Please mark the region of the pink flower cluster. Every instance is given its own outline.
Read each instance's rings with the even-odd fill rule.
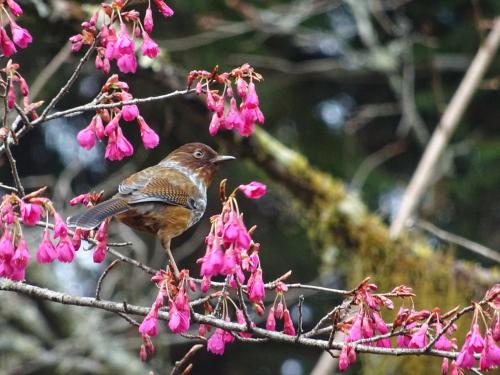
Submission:
[[[120,0],[114,0],[110,3],[102,3],[100,9],[87,21],[82,23],[82,32],[70,38],[73,52],[79,51],[83,45],[89,45],[96,41],[97,45],[97,53],[95,63],[96,68],[108,74],[110,70],[110,61],[115,60],[119,70],[124,73],[136,73],[137,65],[135,38],[142,38],[141,52],[144,57],[155,58],[159,51],[157,43],[150,36],[154,26],[150,0],[142,22],[140,13],[136,10],[124,10],[128,1]],[[173,10],[161,0],[154,0],[155,5],[163,16],[168,17],[173,15]]]
[[[489,370],[500,366],[500,347],[496,344],[500,339],[500,315],[498,309],[495,310],[496,318],[490,326],[485,324],[485,331],[482,335],[479,322],[481,321],[486,322],[486,315],[480,305],[474,304],[475,308],[471,326],[469,331],[466,336],[465,341],[456,360],[456,366],[463,369],[470,369],[476,364],[475,354],[479,354],[479,368],[483,371]],[[498,300],[500,303],[500,283],[494,287],[498,296]],[[478,318],[482,315],[482,319]]]
[[[97,140],[101,141],[108,136],[108,141],[105,153],[105,157],[110,160],[120,160],[133,154],[134,150],[133,146],[125,136],[120,125],[121,119],[126,122],[137,121],[140,130],[141,138],[145,148],[150,149],[156,147],[159,143],[159,137],[153,129],[151,129],[139,112],[137,105],[132,104],[128,105],[124,105],[120,108],[116,107],[108,109],[99,109],[86,128],[82,129],[77,135],[77,139],[81,147],[89,150],[95,146]],[[103,86],[98,97],[99,104],[108,104],[126,101],[130,101],[134,97],[130,94],[128,85],[124,82],[120,81],[117,75],[112,75]]]
[[[251,273],[246,282],[248,297],[259,314],[263,312],[263,300],[265,293],[259,254],[259,244],[253,242],[249,231],[244,224],[242,214],[240,214],[235,196],[238,189],[250,198],[260,198],[265,192],[265,186],[257,181],[247,185],[241,185],[224,201],[222,213],[211,218],[212,224],[211,230],[205,241],[207,246],[205,256],[197,261],[202,264],[200,273],[203,278],[201,289],[205,292],[209,289],[211,278],[218,275],[229,276],[230,285],[236,289],[236,278],[241,284],[245,283],[246,277],[243,271]]]
[[[245,64],[229,72],[219,74],[217,68],[212,72],[201,70],[191,71],[188,77],[188,86],[190,86],[196,81],[196,90],[197,94],[206,93],[206,106],[213,114],[209,128],[210,135],[216,135],[220,128],[228,130],[235,129],[242,136],[249,136],[253,133],[254,123],[264,124],[264,116],[259,106],[259,101],[254,82],[262,80],[262,76],[254,71],[250,65]],[[212,90],[210,87],[211,82],[223,86],[222,94],[217,90]],[[227,109],[225,105],[226,101],[230,102]],[[236,87],[236,96],[233,88],[233,83]]]
[[[0,12],[6,15],[5,20],[7,22],[0,27],[0,49],[5,57],[9,57],[17,52],[16,45],[21,48],[26,48],[32,41],[32,37],[28,30],[20,26],[15,22],[15,18],[20,16],[23,12],[22,8],[13,0],[5,0],[0,3]],[[10,25],[12,40],[7,33],[5,25]]]
[[[68,234],[67,228],[61,217],[54,209],[49,199],[38,196],[45,190],[41,189],[28,195],[22,199],[13,194],[3,196],[0,208],[0,222],[3,228],[3,232],[0,242],[0,275],[14,280],[24,280],[28,262],[31,257],[23,235],[21,223],[27,226],[35,226],[43,216],[47,217],[51,214],[55,221],[53,239],[59,239],[55,247],[51,241],[48,228],[46,228],[41,242],[36,253],[36,258],[39,263],[47,263],[56,260],[63,262],[70,262],[74,259],[75,248]]]
[[[284,299],[284,294],[288,289],[285,283],[280,282],[275,286],[276,293],[276,297],[273,304],[270,309],[266,321],[266,330],[276,331],[276,319],[283,320],[283,332],[288,335],[295,336],[296,334],[295,328],[292,321],[290,313],[287,307],[285,297]]]
[[[160,288],[151,309],[144,319],[139,328],[139,331],[143,337],[143,341],[151,343],[150,337],[155,337],[158,333],[158,312],[164,305],[165,299],[167,299],[169,308],[169,320],[168,325],[171,331],[175,333],[183,333],[187,331],[191,325],[189,299],[187,291],[189,289],[195,292],[195,285],[189,277],[189,272],[182,269],[177,279],[170,271],[161,270],[151,280]],[[141,359],[145,360],[149,354],[155,351],[143,344],[140,351]]]

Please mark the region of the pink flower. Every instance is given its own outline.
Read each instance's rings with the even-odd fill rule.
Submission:
[[[232,212],[225,226],[224,225],[223,238],[224,242],[228,245],[232,243],[238,251],[247,250],[249,247],[251,242],[251,238],[240,216],[239,216],[234,212]]]
[[[207,346],[207,350],[212,353],[218,355],[222,355],[224,354],[225,346],[224,334],[225,332],[221,328],[217,328],[212,336],[208,339]]]
[[[184,333],[189,329],[190,325],[190,310],[188,300],[186,295],[182,288],[181,288],[175,298],[175,302],[171,301],[169,303],[169,309],[170,317],[168,325],[170,329],[175,333]]]
[[[3,53],[6,57],[10,57],[12,55],[17,52],[17,51],[14,44],[7,34],[4,28],[0,26],[0,45]]]
[[[93,259],[94,263],[101,263],[104,261],[106,253],[106,242],[99,242],[93,254]]]
[[[276,327],[275,315],[275,311],[274,307],[271,307],[266,321],[266,329],[271,331],[275,331]]]
[[[362,313],[358,313],[355,317],[352,325],[348,332],[348,341],[351,342],[359,340],[362,338],[362,325],[363,317]]]
[[[218,275],[223,265],[223,260],[224,255],[218,243],[211,247],[211,248],[207,246],[207,252],[202,260],[202,264],[200,274],[203,276],[213,276]]]
[[[133,105],[124,105],[121,112],[123,119],[128,122],[133,120],[136,119],[139,114],[139,110],[137,106],[138,105],[131,104]]]
[[[255,84],[251,81],[248,86],[248,90],[246,95],[245,97],[244,104],[247,109],[255,109],[260,106],[259,105],[259,99],[256,92],[255,88]]]
[[[242,191],[247,198],[255,199],[259,199],[260,198],[266,194],[266,185],[256,181],[253,181],[248,184],[239,186],[239,190]]]
[[[15,249],[12,240],[12,236],[10,230],[6,229],[3,233],[2,237],[0,240],[0,261],[6,261],[10,262],[10,260],[14,254]]]
[[[356,353],[354,349],[351,345],[344,345],[342,348],[339,358],[339,363],[338,367],[341,372],[345,371],[349,365],[353,364],[356,360]]]
[[[200,288],[201,292],[205,293],[209,290],[211,285],[211,281],[210,277],[204,276],[203,276],[201,284],[200,283]]]
[[[83,45],[83,37],[81,34],[77,34],[69,38],[69,40],[71,43],[72,44],[71,49],[72,52],[75,53],[79,51]]]
[[[27,97],[29,94],[29,88],[26,81],[23,77],[19,76],[18,79],[19,79],[18,84],[19,82],[19,88],[22,96]]]
[[[103,121],[100,115],[96,115],[93,119],[95,119],[95,128],[94,126],[95,135],[96,135],[98,139],[102,140],[104,138],[105,134],[105,129],[103,125]]]
[[[21,209],[21,216],[23,221],[25,225],[30,226],[34,226],[40,219],[42,215],[43,211],[42,207],[36,204],[25,203],[23,202],[22,201],[20,211]]]
[[[153,30],[154,23],[153,20],[152,11],[150,7],[149,6],[146,10],[144,19],[143,24],[145,30],[149,33],[151,33]]]
[[[31,258],[31,256],[26,245],[24,238],[20,238],[17,248],[13,257],[12,258],[11,262],[13,266],[20,269],[24,269],[27,267],[29,259]]]
[[[246,324],[246,322],[243,311],[240,309],[236,309],[236,313],[237,321],[239,324]],[[248,338],[252,337],[252,334],[249,332],[240,332],[239,334],[241,337]],[[255,326],[255,325],[252,321],[250,325]]]
[[[241,78],[240,78],[236,81],[237,91],[238,95],[241,97],[245,97],[247,93],[248,87],[248,86],[245,80]]]
[[[155,58],[158,54],[159,50],[158,45],[148,34],[145,30],[142,34],[143,40],[143,42],[141,50],[143,55],[148,57],[151,58]]]
[[[500,366],[500,349],[497,345],[493,337],[491,330],[488,329],[485,338],[484,343],[484,347],[480,357],[480,370],[487,370],[496,366]]]
[[[473,350],[474,352],[479,353],[483,350],[484,346],[484,341],[481,335],[480,329],[478,324],[474,323],[471,330],[467,336],[468,338],[469,336],[469,345]]]
[[[439,350],[449,351],[455,348],[456,345],[446,337],[446,333],[443,333],[436,342],[435,341],[434,347]],[[442,330],[442,326],[439,322],[436,325],[436,334],[440,334]]]
[[[10,85],[7,95],[7,105],[9,109],[12,109],[14,106],[16,98],[15,90],[13,85]]]
[[[499,341],[500,339],[500,315],[498,316],[497,316],[495,324],[493,327],[492,332],[493,338],[495,341]]]
[[[262,269],[257,269],[250,277],[248,281],[247,285],[249,300],[252,302],[258,303],[262,301],[265,295],[265,291],[262,276]]]
[[[284,310],[284,306],[282,301],[281,301],[276,305],[275,312],[275,316],[276,318],[281,320],[283,318]]]
[[[424,322],[421,326],[412,336],[410,341],[408,345],[409,348],[422,348],[426,346],[427,344],[427,336],[426,336],[428,328],[428,324]]]
[[[125,23],[121,23],[120,28],[120,32],[117,40],[114,47],[115,48],[117,49],[120,55],[132,55],[135,53],[134,42],[133,40],[128,33],[126,24]]]
[[[174,11],[167,5],[161,0],[154,0],[155,4],[158,8],[160,12],[161,12],[163,16],[168,17],[172,16],[174,13]]]
[[[120,57],[119,57],[117,61],[117,65],[119,69],[122,73],[135,73],[137,69],[137,61],[135,55],[136,54],[127,54]]]
[[[18,3],[17,3],[13,0],[6,0],[7,4],[14,16],[19,17],[23,12],[22,8],[20,7]]]
[[[104,130],[104,134],[108,136],[112,135],[112,133],[116,132],[116,131],[119,127],[119,122],[122,116],[122,112],[119,112],[111,119],[105,127]]]
[[[82,147],[88,150],[92,149],[95,146],[96,138],[93,128],[94,118],[91,123],[85,128],[78,132],[77,136],[77,140],[81,147]]]
[[[469,342],[469,337],[467,337],[465,342],[457,358],[456,362],[457,366],[464,369],[468,369],[473,367],[475,361],[473,348],[469,345],[468,340]]]
[[[229,130],[233,128],[239,129],[240,128],[244,125],[239,111],[237,107],[236,100],[233,98],[231,98],[230,103],[230,108],[226,116],[225,123],[224,121],[225,127],[225,128]]]
[[[448,358],[443,358],[441,366],[441,374],[443,375],[447,375],[448,373],[449,366],[449,362]]]
[[[72,243],[67,235],[65,237],[61,237],[61,238],[56,246],[56,250],[58,254],[58,259],[60,262],[69,263],[73,261],[75,253],[75,250]]]
[[[142,116],[138,116],[137,118],[140,129],[141,137],[143,143],[145,148],[147,149],[151,149],[156,147],[159,143],[159,137],[157,133],[152,129],[147,124]]]
[[[54,216],[55,223],[53,237],[55,238],[59,238],[57,237],[63,238],[67,236],[68,230],[67,226],[66,225],[59,214],[56,211],[53,216]]]
[[[18,25],[13,21],[10,22],[13,40],[15,44],[22,48],[27,48],[28,44],[32,42],[32,37],[28,31],[27,29],[23,28]]]
[[[285,309],[283,314],[284,326],[284,333],[288,335],[295,336],[296,334],[295,328],[294,327],[293,322],[291,318],[290,313],[288,309]]]
[[[221,125],[221,122],[219,116],[216,114],[218,113],[214,113],[211,120],[209,127],[209,132],[212,136],[216,135]]]
[[[150,311],[150,312],[145,318],[139,327],[139,332],[143,335],[153,336],[157,336],[158,332],[158,325],[157,314],[153,312],[153,310]]]
[[[44,232],[43,239],[39,246],[36,254],[36,258],[37,262],[41,264],[46,263],[50,263],[58,257],[58,254],[51,241],[50,242],[49,231],[46,229]]]

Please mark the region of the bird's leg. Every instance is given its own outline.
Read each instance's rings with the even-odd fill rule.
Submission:
[[[177,266],[174,258],[170,248],[171,242],[170,238],[166,239],[162,239],[162,246],[163,246],[168,257],[176,278],[180,277],[179,276],[179,270]]]

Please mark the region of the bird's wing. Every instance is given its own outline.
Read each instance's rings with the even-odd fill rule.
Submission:
[[[196,188],[192,183],[189,178],[175,169],[167,168],[150,167],[122,181],[118,188],[118,195],[126,199],[129,205],[153,202],[157,202],[189,208],[193,208],[193,202],[197,199]]]

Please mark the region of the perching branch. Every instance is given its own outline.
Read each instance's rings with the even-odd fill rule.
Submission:
[[[120,303],[111,301],[99,300],[89,297],[78,297],[18,282],[13,282],[3,278],[0,282],[0,290],[14,292],[36,298],[50,301],[62,304],[95,308],[104,310],[115,313],[127,313],[142,316],[146,316],[150,309],[146,307]],[[329,344],[328,340],[307,338],[303,335],[297,338],[296,336],[290,336],[280,332],[270,331],[257,327],[253,327],[252,332],[259,337],[266,338],[272,341],[287,344],[296,345],[323,350],[331,350],[329,349],[341,350],[345,343],[333,341]],[[352,345],[357,352],[392,356],[423,355],[454,359],[458,356],[458,352],[437,350],[435,349],[428,350],[425,348],[418,349],[396,348],[384,348],[358,344]],[[236,332],[247,332],[247,325],[226,321],[215,317],[211,315],[202,315],[197,313],[193,313],[193,321],[198,323],[207,324],[227,331]],[[158,319],[163,320],[169,320],[169,314],[165,311],[159,311],[158,315]]]

